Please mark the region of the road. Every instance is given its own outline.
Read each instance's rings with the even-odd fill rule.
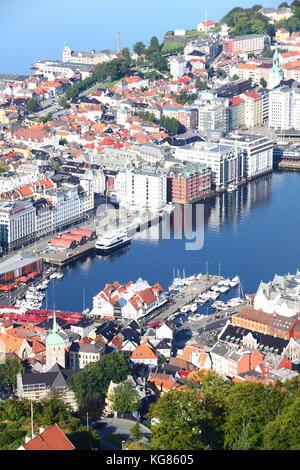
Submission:
[[[130,440],[130,428],[133,427],[136,422],[135,420],[131,420],[118,418],[105,418],[100,421],[104,423],[104,427],[97,429],[100,437],[101,442],[101,446],[103,450],[120,450],[120,447],[116,446],[105,440],[105,436],[115,434],[124,436],[124,440]],[[147,434],[150,432],[148,428],[140,423],[141,431]]]

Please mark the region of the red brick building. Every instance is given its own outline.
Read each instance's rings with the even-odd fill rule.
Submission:
[[[211,184],[212,178],[211,173],[211,169],[200,163],[196,163],[187,165],[171,167],[168,176],[168,200],[173,202],[184,203],[195,200],[204,196],[211,191]]]

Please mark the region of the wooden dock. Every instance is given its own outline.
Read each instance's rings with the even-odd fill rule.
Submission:
[[[176,294],[170,299],[168,303],[152,312],[147,316],[142,319],[139,323],[142,325],[155,321],[164,321],[170,316],[181,309],[184,306],[194,301],[196,297],[208,290],[214,285],[225,277],[211,274],[205,274],[198,280],[196,280],[187,286],[183,287],[178,294]]]

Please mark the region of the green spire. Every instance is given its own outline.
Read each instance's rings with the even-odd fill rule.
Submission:
[[[270,71],[273,73],[277,73],[280,74],[282,73],[282,69],[279,64],[279,55],[277,47],[273,55],[273,66]]]
[[[54,307],[53,318],[53,325],[52,332],[53,334],[57,333],[57,329],[56,318],[56,314],[55,309]]]
[[[54,308],[53,317],[53,322],[52,333],[47,336],[46,339],[46,343],[49,345],[64,344],[64,340],[63,339],[58,333],[56,319],[56,313]]]

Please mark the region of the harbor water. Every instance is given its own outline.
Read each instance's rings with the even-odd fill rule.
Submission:
[[[184,269],[186,276],[202,273],[220,274],[225,277],[239,276],[245,293],[254,294],[261,280],[267,282],[272,279],[275,273],[282,274],[295,272],[300,266],[300,245],[299,241],[300,227],[300,173],[275,172],[241,186],[234,192],[221,194],[213,199],[204,202],[204,247],[198,250],[186,250],[186,239],[174,239],[171,232],[170,239],[133,239],[130,246],[110,257],[104,259],[99,256],[89,256],[74,263],[63,269],[64,277],[60,280],[53,280],[49,285],[47,296],[44,300],[43,307],[53,308],[54,301],[57,309],[81,312],[84,308],[92,308],[92,297],[103,289],[106,283],[117,281],[124,283],[141,277],[151,283],[160,282],[163,288],[167,290],[178,270],[181,276]],[[236,291],[221,298],[223,300],[237,294]],[[198,311],[205,313],[206,305]]]

